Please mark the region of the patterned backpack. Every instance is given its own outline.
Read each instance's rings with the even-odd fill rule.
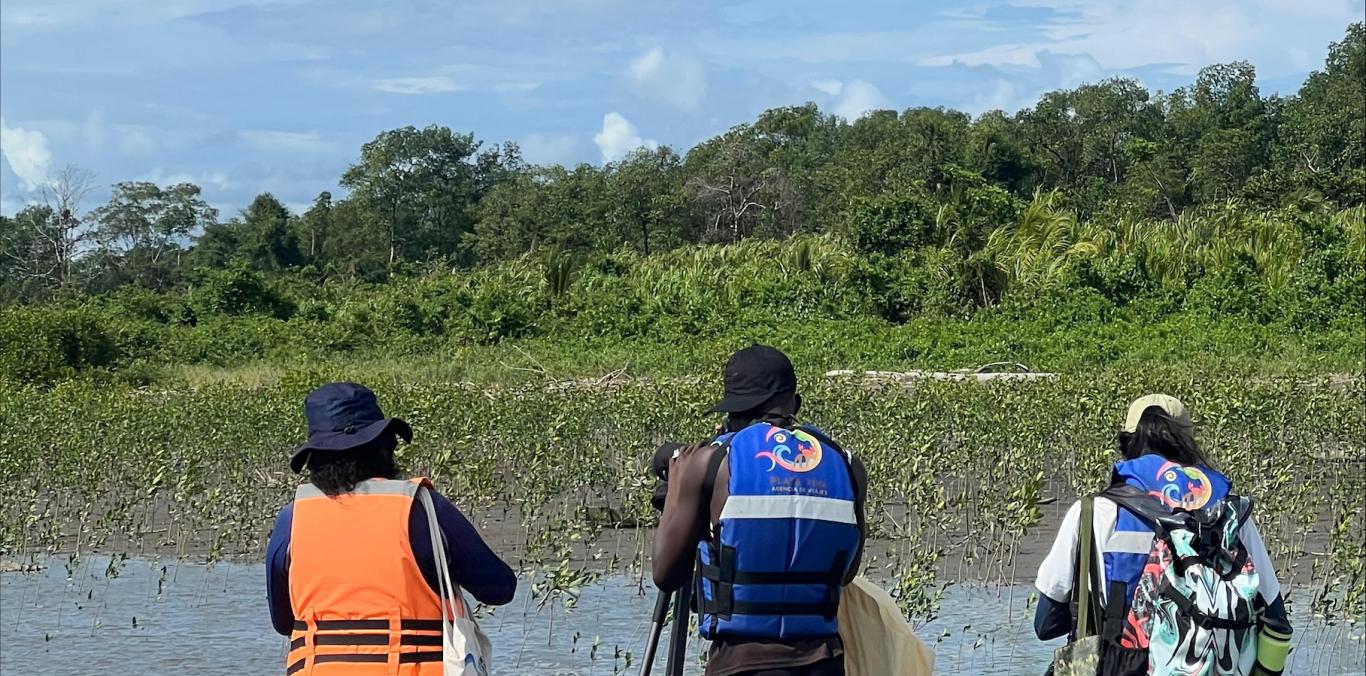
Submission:
[[[1146,653],[1147,673],[1156,676],[1244,676],[1251,674],[1256,657],[1258,573],[1238,534],[1251,513],[1251,501],[1233,494],[1200,510],[1170,510],[1137,488],[1115,485],[1102,494],[1142,519],[1154,532],[1153,546],[1124,619],[1113,602],[1107,610],[1104,634],[1132,659]]]

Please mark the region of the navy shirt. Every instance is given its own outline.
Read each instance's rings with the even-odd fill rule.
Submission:
[[[492,552],[472,524],[449,500],[432,490],[432,495],[439,526],[447,546],[448,565],[453,582],[465,590],[480,602],[489,605],[504,605],[512,600],[516,586],[516,577],[510,567]],[[295,620],[289,595],[289,553],[293,502],[281,509],[269,540],[266,557],[267,571],[267,597],[273,626],[279,634],[290,635]],[[416,562],[425,580],[435,593],[440,593],[426,510],[415,500],[409,515],[409,538]]]

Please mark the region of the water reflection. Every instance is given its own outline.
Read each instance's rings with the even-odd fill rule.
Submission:
[[[66,558],[49,559],[45,571],[0,574],[0,670],[7,674],[43,673],[56,664],[74,673],[121,673],[134,664],[146,674],[279,674],[284,668],[286,641],[271,630],[265,603],[262,566],[237,564],[200,565],[174,561],[112,560],[108,557],[86,557],[70,567]],[[539,675],[601,675],[637,673],[655,591],[639,578],[613,577],[583,589],[575,609],[539,609],[524,583],[513,603],[485,616],[481,621],[495,643],[497,673]],[[981,675],[1042,674],[1054,646],[1033,639],[1029,588],[956,586],[948,588],[939,618],[917,629],[920,636],[936,648],[938,674]],[[1292,674],[1361,674],[1366,668],[1361,623],[1327,625],[1296,613],[1297,648]],[[688,674],[701,674],[698,656],[706,644],[694,638]]]

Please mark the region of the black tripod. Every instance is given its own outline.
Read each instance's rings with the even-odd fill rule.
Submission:
[[[682,676],[688,638],[690,605],[692,592],[692,581],[689,582],[672,594],[660,591],[654,608],[650,633],[646,643],[644,657],[641,667],[640,676],[650,676],[664,624],[667,618],[670,596],[674,598],[674,611],[665,676]]]

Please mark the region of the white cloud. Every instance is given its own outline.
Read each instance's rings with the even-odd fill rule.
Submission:
[[[580,146],[580,138],[570,134],[548,134],[536,132],[528,135],[519,140],[518,144],[526,161],[533,164],[559,164],[566,165],[574,162],[577,157]]]
[[[123,154],[135,156],[139,155],[148,156],[156,154],[161,148],[160,136],[156,134],[154,129],[138,125],[115,125],[113,129],[117,132],[119,149]]]
[[[649,81],[656,78],[661,74],[664,64],[664,54],[662,48],[656,47],[649,50],[630,64],[629,71],[632,78],[639,82]]]
[[[971,52],[924,57],[917,60],[915,65],[928,66],[948,66],[957,65],[976,66],[980,65],[1017,66],[1036,68],[1042,66],[1037,55],[1040,47],[1036,45],[1007,44],[994,46]]]
[[[133,180],[150,182],[165,187],[185,183],[193,184],[203,188],[213,188],[219,190],[227,190],[233,188],[234,184],[225,172],[219,171],[213,171],[197,174],[185,172],[175,172],[167,173],[160,166],[150,172]]]
[[[23,208],[24,204],[16,200],[11,199],[7,197],[0,197],[0,215],[9,217],[13,217],[17,212]]]
[[[250,147],[257,150],[272,151],[307,152],[324,152],[330,149],[333,145],[322,139],[316,132],[295,132],[264,130],[244,130],[238,132],[238,136]]]
[[[640,93],[650,98],[659,100],[684,110],[692,111],[697,109],[705,96],[707,87],[706,77],[701,63],[691,58],[666,54],[662,48],[656,46],[629,63],[628,74]]]
[[[8,126],[0,116],[0,152],[19,181],[22,189],[26,191],[34,191],[48,182],[48,173],[52,159],[46,136],[40,131]]]
[[[467,88],[446,76],[430,76],[428,77],[412,77],[381,79],[374,82],[372,88],[377,91],[401,94],[414,95],[462,91]]]
[[[602,130],[593,137],[594,142],[600,150],[604,162],[612,162],[622,158],[631,151],[641,147],[654,148],[658,145],[656,141],[641,138],[634,125],[617,112],[610,112],[604,115]]]
[[[842,94],[834,109],[835,114],[851,122],[874,110],[886,108],[888,104],[877,87],[865,81],[859,80],[853,80],[841,86]]]
[[[537,90],[541,86],[541,82],[510,82],[495,84],[492,88],[493,90],[500,93],[529,92]]]
[[[843,89],[843,82],[836,80],[818,80],[810,82],[810,86],[815,89],[832,97],[840,95]]]
[[[46,6],[38,6],[34,7],[5,7],[0,13],[0,21],[9,26],[50,26],[64,23],[73,18],[73,12],[68,8],[57,8]]]
[[[1286,38],[1304,39],[1304,28],[1316,34],[1337,18],[1335,33],[1347,22],[1360,19],[1360,3],[1352,0],[1210,0],[1196,3],[1183,0],[1125,0],[1085,3],[1074,0],[1031,0],[1032,5],[1063,9],[1074,16],[1039,26],[1036,39],[995,45],[971,51],[922,57],[915,62],[924,66],[977,65],[1041,67],[1040,53],[1088,55],[1101,70],[1123,70],[1161,63],[1178,65],[1169,71],[1187,76],[1208,64],[1251,58],[1260,53],[1285,54]]]
[[[91,110],[87,115],[82,125],[82,136],[87,146],[97,151],[102,150],[106,141],[106,126],[102,109],[97,107]]]

